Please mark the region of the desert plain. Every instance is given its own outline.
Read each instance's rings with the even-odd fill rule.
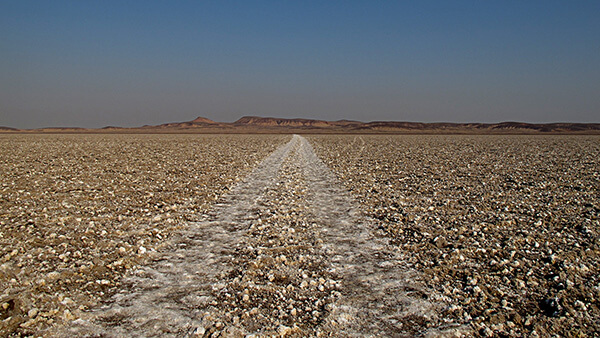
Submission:
[[[0,138],[0,336],[8,336],[298,336],[351,336],[372,334],[386,336],[597,336],[600,332],[600,135],[288,135],[2,134]]]

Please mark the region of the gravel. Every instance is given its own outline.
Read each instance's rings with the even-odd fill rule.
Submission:
[[[191,223],[172,238],[167,247],[160,251],[151,263],[138,269],[124,279],[124,286],[112,299],[93,311],[83,313],[80,319],[69,326],[52,334],[56,336],[117,337],[170,337],[193,336],[213,337],[276,336],[304,337],[311,336],[412,336],[423,333],[452,334],[464,332],[459,326],[439,317],[440,304],[445,298],[429,291],[411,268],[407,270],[398,258],[397,251],[382,234],[363,221],[351,198],[323,163],[317,158],[308,142],[300,136],[294,136],[290,142],[281,147],[262,162],[238,185],[218,202],[203,221]]]
[[[317,154],[338,178],[331,176],[303,139],[284,136],[261,135],[0,135],[0,336],[38,335],[69,327],[80,333],[140,330],[141,335],[242,335],[250,333],[295,336],[361,335],[376,332],[382,335],[577,336],[596,336],[600,331],[600,172],[600,136],[475,136],[413,135],[407,136],[315,135],[307,137]],[[271,153],[273,160],[258,164]]]
[[[427,277],[431,286],[452,299],[444,315],[469,324],[480,336],[550,336],[594,336],[600,333],[600,193],[600,137],[594,136],[422,136],[313,136],[309,138],[318,154],[361,203],[366,215],[375,219],[404,253],[411,267],[423,272]]]
[[[200,219],[213,203],[232,187],[261,160],[279,146],[289,140],[289,136],[258,136],[236,135],[219,136],[193,135],[0,135],[0,142],[0,301],[0,336],[24,336],[42,332],[49,327],[77,319],[76,313],[92,308],[121,288],[121,277],[139,265],[144,265],[170,237],[189,222]]]

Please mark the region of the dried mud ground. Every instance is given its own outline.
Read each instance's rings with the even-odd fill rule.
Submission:
[[[0,336],[60,335],[67,336],[241,336],[249,334],[292,336],[401,336],[455,334],[490,336],[596,336],[600,333],[599,236],[599,179],[600,137],[584,136],[306,136],[99,135],[1,135],[0,140]]]
[[[255,136],[233,135],[222,136],[182,135],[0,135],[0,336],[26,336],[40,333],[54,325],[68,323],[76,318],[77,313],[94,307],[121,288],[121,276],[147,262],[149,257],[167,242],[170,236],[205,214],[216,200],[231,188],[267,155],[289,140],[290,136]]]
[[[311,136],[310,140],[318,154],[359,201],[367,215],[375,219],[407,257],[411,267],[424,272],[431,286],[453,299],[444,316],[467,322],[482,336],[553,336],[592,337],[600,334],[600,138],[595,136]]]

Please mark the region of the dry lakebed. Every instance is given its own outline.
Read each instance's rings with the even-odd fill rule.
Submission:
[[[600,335],[600,136],[528,135],[222,135],[0,134],[0,336],[118,337],[383,336],[593,337]]]

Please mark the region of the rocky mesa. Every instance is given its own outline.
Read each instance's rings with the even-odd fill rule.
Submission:
[[[116,126],[109,126],[97,129],[76,128],[72,127],[65,128],[55,127],[22,130],[8,127],[0,127],[0,132],[9,133],[15,132],[54,133],[305,133],[340,134],[349,133],[372,134],[600,134],[600,123],[547,123],[539,124],[520,122],[480,123],[422,122],[392,121],[379,121],[365,122],[350,120],[329,121],[316,119],[245,116],[234,122],[219,122],[200,116],[193,120],[181,122],[173,122],[156,125],[144,125],[140,127],[125,128]]]

